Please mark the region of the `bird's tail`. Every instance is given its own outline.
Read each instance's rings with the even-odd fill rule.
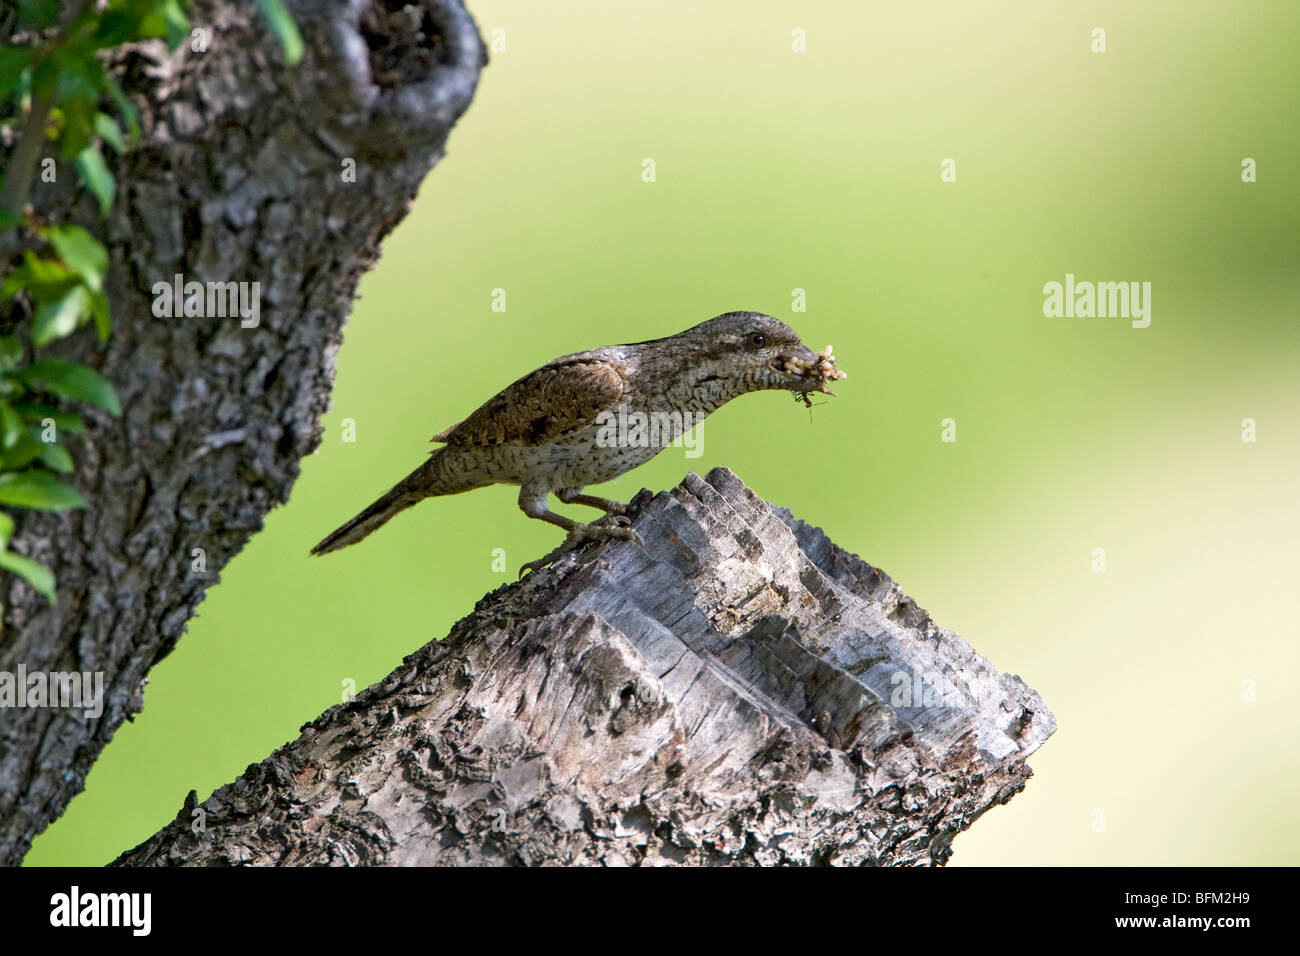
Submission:
[[[418,502],[421,497],[405,492],[399,484],[355,517],[334,531],[310,550],[313,555],[325,554],[358,542],[380,527],[397,514]]]
[[[359,542],[398,514],[427,497],[455,493],[477,487],[482,483],[469,483],[456,476],[462,471],[448,455],[450,449],[444,448],[434,452],[429,459],[367,508],[319,542],[310,552],[315,555],[325,554]]]

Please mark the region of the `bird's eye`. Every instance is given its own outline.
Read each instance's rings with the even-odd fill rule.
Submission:
[[[756,348],[763,348],[767,343],[767,339],[763,332],[754,331],[750,334],[749,339],[750,345]]]

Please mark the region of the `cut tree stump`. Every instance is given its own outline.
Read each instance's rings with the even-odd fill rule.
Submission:
[[[884,573],[838,547],[821,531],[766,503],[724,468],[657,495],[641,491],[629,510],[647,550],[625,540],[583,544],[548,568],[488,594],[448,635],[411,655],[388,678],[305,726],[301,736],[211,795],[197,814],[193,793],[174,822],[115,862],[122,865],[229,864],[507,864],[894,865],[946,863],[954,836],[1023,789],[1031,772],[1025,760],[1055,731],[1055,718],[1020,678],[1000,673],[956,634],[940,627]]]

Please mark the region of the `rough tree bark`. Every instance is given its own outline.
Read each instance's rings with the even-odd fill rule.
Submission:
[[[300,736],[197,806],[192,793],[173,823],[115,862],[122,865],[227,864],[943,864],[955,834],[1023,788],[1031,772],[1024,761],[1055,730],[1055,720],[1035,692],[1016,677],[999,673],[957,635],[940,627],[883,572],[835,546],[822,532],[767,504],[724,468],[653,497],[644,490],[632,503],[632,516],[648,550],[624,541],[585,545],[544,570],[489,594],[449,634],[408,657],[388,678],[305,726]]]
[[[91,434],[70,444],[78,465],[74,482],[90,503],[85,511],[61,515],[23,513],[13,547],[52,566],[60,583],[55,608],[24,584],[5,575],[0,671],[103,671],[106,699],[101,717],[87,720],[77,710],[21,709],[0,713],[0,864],[13,864],[82,787],[85,774],[121,722],[141,709],[148,670],[171,650],[216,574],[260,526],[267,510],[286,499],[302,458],[318,444],[338,345],[359,277],[376,259],[379,241],[398,223],[472,95],[486,55],[477,30],[458,0],[289,0],[308,49],[295,71],[284,68],[278,46],[252,3],[196,0],[190,8],[192,24],[207,31],[207,52],[193,52],[188,43],[171,56],[159,42],[135,44],[114,56],[112,69],[142,112],[143,142],[117,163],[118,199],[105,228],[69,169],[60,169],[57,185],[36,184],[32,202],[40,213],[107,232],[114,334],[104,349],[88,329],[63,343],[58,353],[99,369],[117,388],[125,412],[120,420],[91,414]],[[154,318],[151,287],[180,273],[188,280],[261,282],[261,324],[243,329],[238,318]],[[355,183],[342,177],[346,159],[356,160]],[[207,571],[193,571],[195,548],[202,549]]]

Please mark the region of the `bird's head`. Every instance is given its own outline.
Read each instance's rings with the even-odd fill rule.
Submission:
[[[743,392],[767,389],[785,389],[806,400],[809,393],[833,394],[827,383],[847,376],[835,367],[829,348],[823,353],[814,352],[803,344],[793,329],[774,317],[756,312],[740,311],[720,315],[680,334],[684,343],[693,353],[699,367],[708,368],[708,373],[737,382]]]

